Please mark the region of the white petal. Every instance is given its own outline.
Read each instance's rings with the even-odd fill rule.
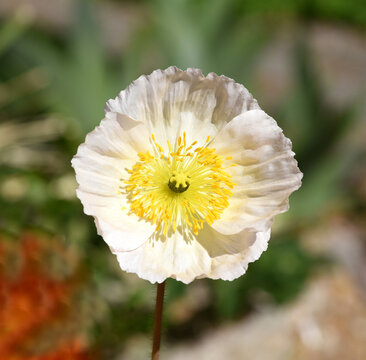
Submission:
[[[85,143],[90,149],[102,155],[113,157],[120,159],[136,160],[138,157],[137,153],[148,149],[150,133],[146,127],[142,122],[134,120],[126,115],[116,113],[103,120],[100,125],[87,135]]]
[[[129,213],[127,203],[125,199],[115,196],[102,196],[86,192],[78,189],[76,194],[83,204],[85,213],[94,217],[95,223],[99,234],[109,246],[112,252],[129,251],[137,248],[143,244],[151,235],[156,228],[149,223],[142,220],[134,214]]]
[[[207,137],[213,138],[217,135],[218,131],[215,125],[209,122],[198,121],[194,114],[191,112],[181,112],[177,128],[178,130],[172,128],[168,129],[168,138],[171,143],[176,145],[179,136],[185,132],[188,146],[195,141],[198,141],[199,144],[205,144]]]
[[[110,222],[103,221],[101,216],[95,216],[95,222],[98,234],[103,237],[104,240],[108,245],[113,253],[127,252],[138,248],[145,243],[154,231],[155,227],[150,224],[140,220],[135,215],[134,216],[124,214],[119,217],[119,223],[111,225]]]
[[[154,283],[161,283],[167,278],[171,277],[188,284],[196,278],[206,278],[232,280],[244,274],[250,262],[257,260],[263,251],[267,248],[267,244],[270,237],[270,230],[263,232],[251,232],[246,230],[234,235],[223,235],[207,225],[199,233],[197,237],[187,233],[183,236],[178,232],[172,233],[168,237],[160,236],[153,236],[140,247],[132,251],[116,253],[121,268],[126,271],[135,273],[140,277]]]
[[[199,69],[189,69],[183,71],[175,67],[170,67],[165,70],[157,70],[147,76],[142,76],[135,81],[125,90],[120,93],[117,98],[108,101],[105,108],[106,117],[114,116],[115,113],[126,114],[136,120],[144,122],[147,126],[157,137],[160,143],[164,144],[166,140],[173,141],[186,130],[181,124],[182,114],[190,113],[197,123],[196,129],[201,126],[198,122],[209,123],[219,130],[228,122],[240,113],[253,109],[259,108],[256,101],[244,86],[236,83],[231,79],[211,73],[205,78]]]
[[[227,124],[214,140],[210,146],[216,149],[217,153],[223,156],[233,156],[232,163],[239,166],[226,168],[232,174],[234,183],[233,195],[229,200],[229,207],[225,209],[220,219],[212,225],[216,230],[224,234],[234,234],[246,228],[264,231],[271,224],[273,216],[288,209],[288,198],[291,193],[300,187],[302,175],[294,158],[294,154],[291,150],[291,142],[285,137],[275,121],[261,110],[252,110],[237,117]]]
[[[244,274],[248,268],[248,264],[257,260],[260,256],[267,248],[270,237],[270,229],[263,232],[253,232],[246,229],[234,235],[224,235],[216,231],[211,226],[205,226],[198,235],[197,241],[206,249],[211,259],[211,271],[202,277],[208,277],[212,279],[233,280]]]
[[[122,252],[117,254],[117,258],[122,269],[126,271],[135,273],[140,277],[154,283],[156,282],[161,283],[169,276],[185,283],[189,283],[202,274],[207,274],[210,270],[211,260],[206,250],[194,238],[187,235],[183,236],[178,231],[171,234],[167,237],[163,236],[153,236],[140,247],[135,250],[128,252]]]
[[[72,161],[79,187],[76,193],[83,204],[85,213],[94,217],[98,231],[113,251],[125,251],[135,249],[148,239],[155,229],[151,224],[141,220],[135,215],[128,213],[129,207],[127,200],[119,191],[119,187],[124,178],[128,177],[126,169],[131,167],[135,162],[139,151],[145,151],[149,143],[149,135],[144,125],[123,115],[116,116],[102,121],[101,125],[88,135],[85,143],[79,146],[78,151]]]

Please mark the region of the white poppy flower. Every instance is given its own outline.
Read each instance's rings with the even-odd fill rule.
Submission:
[[[288,210],[288,196],[300,187],[302,175],[297,166],[290,140],[285,137],[275,121],[261,110],[247,89],[228,78],[211,73],[206,77],[197,69],[182,70],[172,67],[139,78],[113,100],[106,102],[105,117],[97,128],[89,133],[72,161],[79,186],[77,194],[84,206],[85,213],[94,217],[98,232],[104,239],[118,259],[121,268],[150,281],[160,283],[170,276],[187,284],[197,278],[232,280],[245,273],[249,263],[255,261],[267,247],[273,216]]]

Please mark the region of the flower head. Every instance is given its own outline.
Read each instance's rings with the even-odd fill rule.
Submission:
[[[94,217],[98,232],[117,256],[121,268],[153,282],[163,282],[168,276],[187,283],[197,278],[207,277],[215,279],[233,280],[245,272],[249,263],[255,261],[267,247],[273,216],[288,209],[288,196],[300,186],[302,177],[291,149],[291,142],[285,137],[275,121],[262,111],[249,92],[231,79],[211,73],[206,77],[197,69],[180,70],[172,67],[139,78],[113,100],[107,102],[104,119],[96,129],[89,133],[72,161],[79,186],[77,194],[84,206],[85,213]]]

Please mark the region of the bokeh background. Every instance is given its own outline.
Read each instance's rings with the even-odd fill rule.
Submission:
[[[103,117],[104,103],[142,74],[173,65],[183,68],[198,67],[204,71],[227,75],[248,87],[264,110],[273,116],[293,143],[299,165],[304,174],[303,187],[291,196],[291,211],[276,218],[269,249],[256,263],[251,264],[246,275],[233,282],[198,280],[187,286],[173,280],[168,280],[165,307],[162,359],[236,360],[331,359],[366,360],[366,165],[366,85],[366,6],[363,0],[158,0],[144,1],[0,0],[0,360],[106,359],[119,360],[148,359],[150,354],[155,290],[153,285],[119,269],[115,258],[96,232],[92,219],[84,215],[75,194],[76,183],[70,161],[78,146]]]

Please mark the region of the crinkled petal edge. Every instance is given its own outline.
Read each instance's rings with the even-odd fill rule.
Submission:
[[[119,263],[121,269],[129,273],[134,273],[142,279],[147,280],[153,284],[163,282],[168,278],[172,278],[182,282],[188,284],[197,279],[209,278],[214,280],[219,279],[227,281],[232,281],[245,274],[249,264],[259,259],[262,253],[267,250],[270,238],[271,230],[269,229],[265,231],[256,233],[256,240],[249,248],[238,254],[229,254],[210,258],[210,269],[204,273],[196,274],[193,276],[182,276],[182,274],[177,274],[173,273],[169,274],[163,274],[162,271],[158,272],[142,270],[140,266],[136,263],[131,267],[131,264],[128,265],[120,260],[117,253],[115,254]],[[130,252],[131,254],[136,250]]]

